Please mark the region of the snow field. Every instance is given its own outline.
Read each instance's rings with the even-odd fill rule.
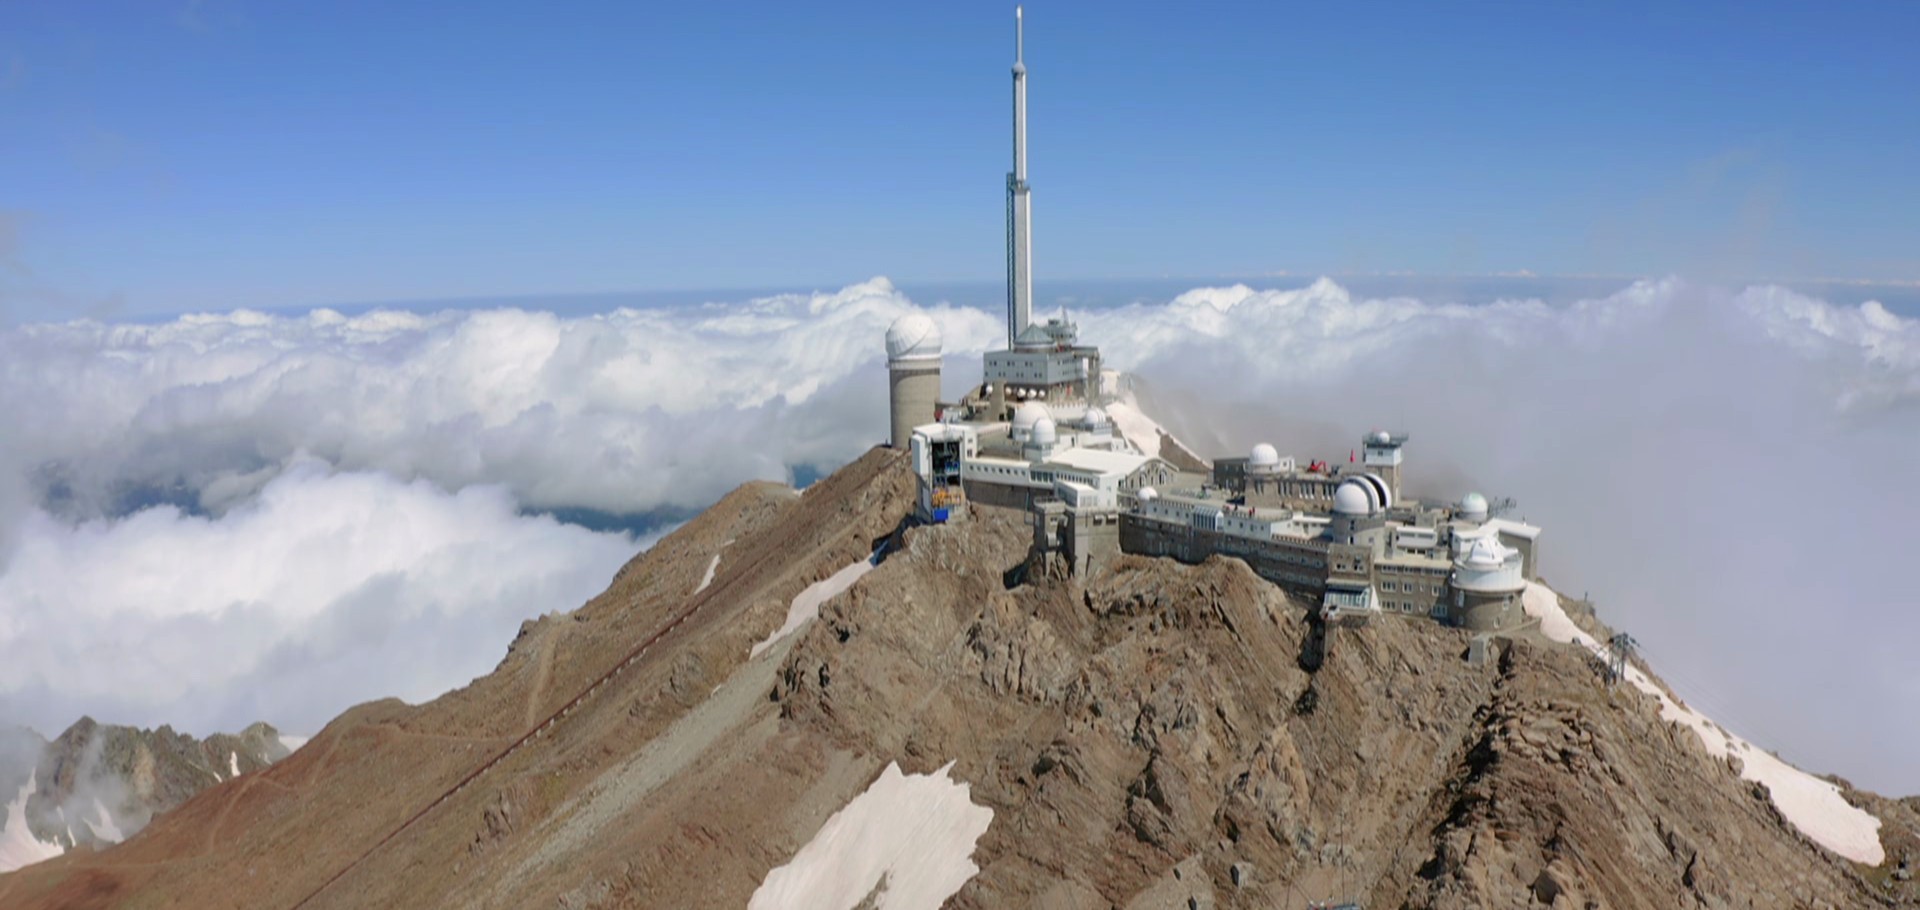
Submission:
[[[980,870],[970,858],[976,843],[992,822],[993,810],[970,802],[968,784],[950,779],[952,762],[930,775],[906,775],[892,762],[867,789],[830,817],[786,865],[771,870],[750,900],[748,909],[813,908],[820,910],[851,910],[878,888],[878,910],[936,910]]]
[[[750,658],[756,658],[767,649],[818,615],[819,608],[828,600],[849,588],[874,567],[870,558],[862,558],[825,579],[811,585],[794,597],[781,627],[750,650]]]
[[[30,774],[29,781],[21,787],[16,797],[5,805],[4,827],[0,827],[0,873],[8,872],[61,855],[65,851],[61,845],[42,841],[33,836],[27,822],[26,807],[29,796],[37,787],[36,775]]]
[[[1125,439],[1149,457],[1159,457],[1160,452],[1161,430],[1160,426],[1131,403],[1126,401],[1112,401],[1105,409],[1111,421]]]

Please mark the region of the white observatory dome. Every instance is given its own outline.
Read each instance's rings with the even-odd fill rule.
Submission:
[[[1485,496],[1477,492],[1470,492],[1463,497],[1459,504],[1458,511],[1461,517],[1470,520],[1484,520],[1489,512],[1489,503]]]
[[[1373,434],[1373,441],[1380,444],[1385,444],[1390,443],[1392,438],[1390,432],[1382,430]]]
[[[1083,417],[1083,423],[1090,428],[1102,428],[1110,425],[1108,416],[1100,407],[1089,407]]]
[[[1345,515],[1371,515],[1391,507],[1392,503],[1391,492],[1383,480],[1376,475],[1366,474],[1345,479],[1336,487],[1333,511]]]
[[[1012,428],[1015,433],[1021,435],[1030,434],[1040,420],[1049,419],[1049,412],[1047,408],[1037,402],[1028,402],[1020,404],[1015,410],[1012,419]]]
[[[1142,503],[1152,501],[1160,496],[1153,487],[1147,487],[1142,487],[1136,494],[1137,499]]]
[[[1356,479],[1350,479],[1341,483],[1336,489],[1334,497],[1333,512],[1345,515],[1366,515],[1373,511],[1372,495],[1363,482]]]
[[[1277,466],[1279,462],[1279,456],[1275,447],[1267,443],[1261,443],[1254,446],[1251,451],[1248,461],[1250,467],[1272,468]]]
[[[942,336],[937,323],[929,316],[923,312],[916,310],[897,318],[886,332],[886,347],[889,361],[927,359],[936,359],[941,355]]]
[[[1040,446],[1053,445],[1058,442],[1057,428],[1055,422],[1049,417],[1041,417],[1034,423],[1031,433],[1031,440],[1034,445]]]

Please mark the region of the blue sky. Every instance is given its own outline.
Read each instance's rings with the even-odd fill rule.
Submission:
[[[994,280],[1003,268],[1001,179],[1007,164],[1011,4],[695,4],[59,3],[0,1],[0,320],[449,297],[679,288],[834,287],[880,273],[904,280]],[[1920,280],[1920,54],[1920,4],[1139,4],[1039,2],[1028,7],[1037,273],[1052,277],[1105,278],[1401,271]]]

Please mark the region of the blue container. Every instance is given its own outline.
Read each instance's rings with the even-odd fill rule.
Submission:
[[[933,510],[932,519],[935,523],[943,523],[949,520],[949,509],[945,507],[941,507]]]

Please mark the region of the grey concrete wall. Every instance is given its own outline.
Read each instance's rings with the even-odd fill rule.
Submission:
[[[1040,492],[1023,487],[985,482],[975,480],[964,480],[962,486],[968,499],[975,504],[994,507],[1015,509],[1025,511],[1029,509],[1035,500],[1034,493]],[[1046,495],[1050,496],[1051,492],[1046,490]]]
[[[1241,558],[1259,575],[1291,592],[1308,597],[1317,606],[1319,594],[1325,586],[1329,565],[1326,552],[1307,544],[1256,540],[1196,528],[1151,520],[1129,513],[1122,513],[1119,531],[1119,548],[1123,553],[1174,558],[1194,565],[1216,554]]]
[[[1449,622],[1454,625],[1474,631],[1495,631],[1515,628],[1523,622],[1524,614],[1518,593],[1507,594],[1460,591],[1457,604],[1450,608]]]

